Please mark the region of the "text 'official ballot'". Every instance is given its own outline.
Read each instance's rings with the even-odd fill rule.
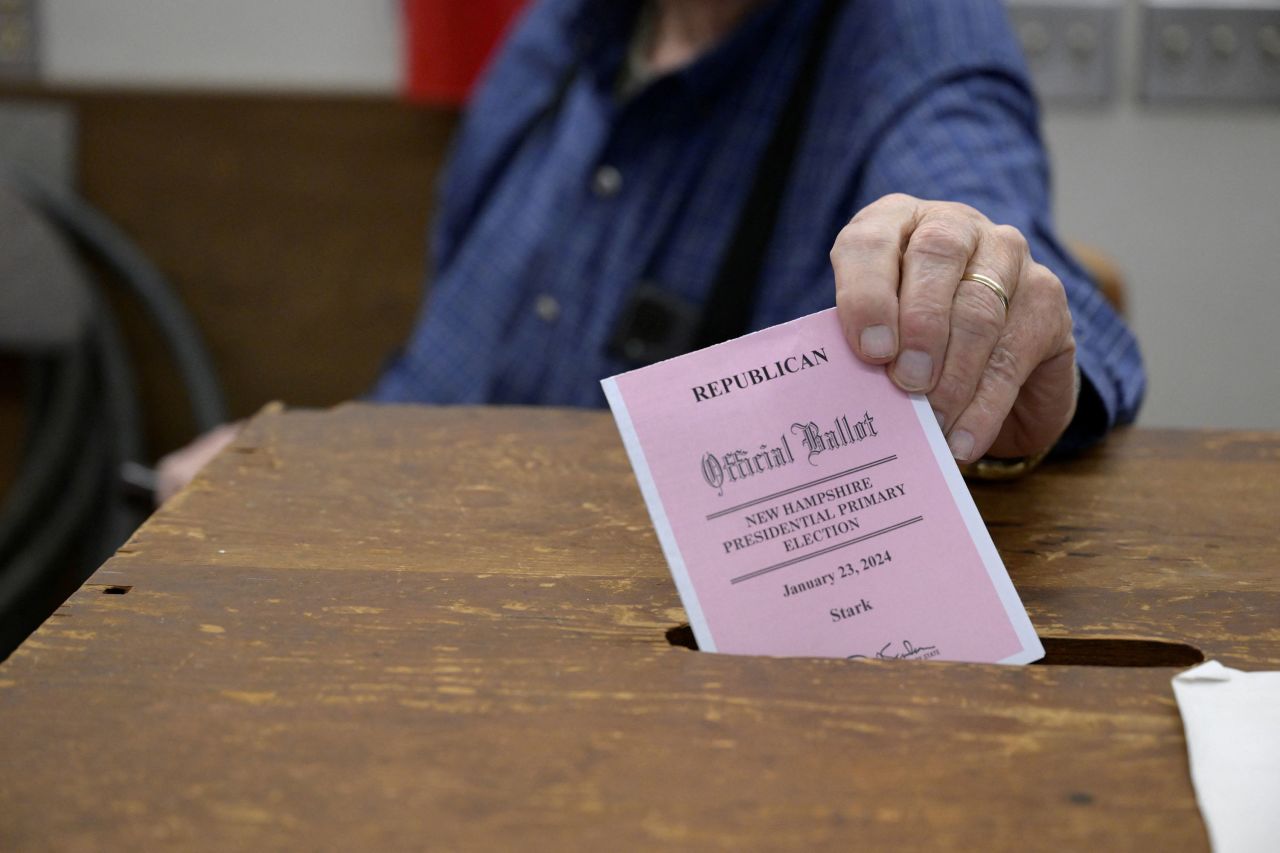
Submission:
[[[926,399],[899,391],[881,368],[862,364],[847,347],[834,308],[719,345],[604,380],[603,385],[700,648],[707,651],[766,655],[1026,663],[1043,657],[1043,649],[958,470]]]

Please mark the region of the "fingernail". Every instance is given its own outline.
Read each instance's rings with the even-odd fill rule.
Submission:
[[[899,355],[894,367],[894,376],[902,386],[910,390],[924,390],[928,387],[932,372],[932,358],[925,352],[914,350],[907,350]]]
[[[864,328],[860,336],[860,345],[864,355],[874,358],[884,358],[893,354],[894,346],[893,333],[886,325],[875,325]]]
[[[943,413],[935,410],[933,412],[940,428],[944,433],[946,429],[946,419]]]
[[[962,430],[956,430],[948,437],[948,445],[955,459],[962,462],[968,461],[973,451],[974,445],[974,438],[969,432]]]

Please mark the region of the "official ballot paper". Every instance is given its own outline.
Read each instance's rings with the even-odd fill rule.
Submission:
[[[718,345],[604,380],[603,385],[696,638],[701,650],[743,654],[1020,663],[1041,659],[1044,651],[958,470],[926,398],[901,392],[887,377],[884,368],[862,364],[846,345],[834,308]]]

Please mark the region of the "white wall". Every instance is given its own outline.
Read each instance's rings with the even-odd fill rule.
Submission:
[[[1116,258],[1128,278],[1132,321],[1148,361],[1149,391],[1140,422],[1150,425],[1280,429],[1280,108],[1215,106],[1177,107],[1144,105],[1139,99],[1138,3],[1130,0],[1122,26],[1119,97],[1109,107],[1084,110],[1049,107],[1044,128],[1054,163],[1058,225],[1062,234],[1097,245]]]
[[[399,0],[41,0],[40,39],[42,78],[54,84],[341,91],[397,91],[402,71]]]
[[[1088,241],[1114,255],[1128,275],[1134,324],[1149,360],[1150,390],[1142,422],[1154,425],[1280,428],[1280,109],[1151,108],[1140,105],[1135,94],[1137,0],[1130,0],[1121,41],[1123,90],[1113,106],[1082,111],[1050,108],[1046,120],[1047,138],[1055,160],[1059,230],[1072,238]],[[46,80],[60,84],[394,92],[401,66],[397,0],[43,0],[43,64]]]
[[[1059,229],[1066,235],[1093,243],[1116,258],[1128,277],[1132,320],[1148,362],[1149,390],[1141,421],[1153,425],[1280,428],[1280,115],[1236,112],[1156,112],[1127,105],[1103,115],[1050,114],[1045,129],[1055,162]]]

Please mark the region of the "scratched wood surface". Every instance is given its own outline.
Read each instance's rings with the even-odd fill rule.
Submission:
[[[685,620],[614,427],[606,414],[548,410],[344,407],[330,412],[266,412],[185,492],[159,513],[0,669],[0,849],[131,850],[170,845],[207,849],[945,849],[1206,850],[1167,665],[1197,650],[1240,668],[1280,668],[1280,551],[1274,518],[1280,495],[1280,436],[1272,434],[1128,431],[1083,459],[1047,468],[1021,483],[977,487],[976,497],[1038,629],[1060,660],[1097,648],[1107,666],[1054,665],[1026,667],[753,658],[703,654],[670,644],[666,634]]]

